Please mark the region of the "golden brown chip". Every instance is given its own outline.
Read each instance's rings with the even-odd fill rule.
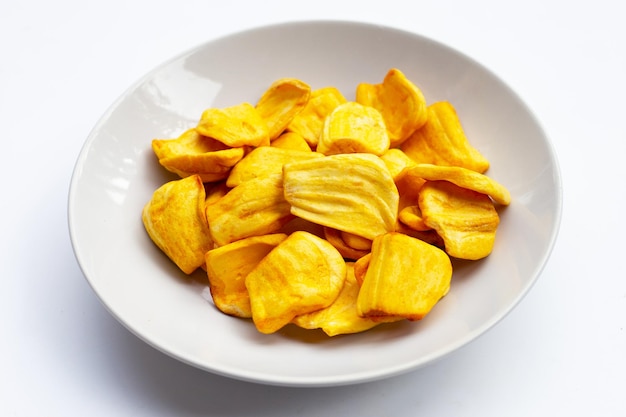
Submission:
[[[210,235],[205,215],[205,189],[199,176],[193,175],[182,179],[168,182],[157,189],[153,194],[151,199],[144,207],[142,213],[142,219],[145,229],[152,240],[185,274],[190,274],[205,264],[204,255],[213,245]]]
[[[326,119],[323,128],[316,150],[321,153],[328,155],[347,153],[369,153],[379,156],[386,152],[390,145],[389,139],[383,118],[380,112],[373,107],[365,106],[355,102],[347,102],[336,107]]]
[[[308,151],[300,151],[269,146],[256,148],[247,154],[231,171],[225,183],[230,187],[234,187],[248,180],[262,177],[273,174],[281,174],[285,163],[322,157],[325,156],[320,153]]]
[[[425,124],[427,116],[426,108],[426,101],[420,89],[405,76],[400,70],[394,68],[389,70],[381,84],[372,84],[362,83],[357,86],[356,95],[356,101],[364,105],[373,107],[380,111],[384,120],[389,136],[391,148],[396,147],[406,140],[411,134]]]
[[[427,226],[424,221],[422,216],[421,211],[418,205],[412,206],[407,206],[400,210],[399,215],[399,221],[412,229],[419,231],[426,231],[431,229],[431,227]]]
[[[391,148],[384,153],[381,158],[386,165],[395,181],[399,178],[405,168],[417,164],[412,159],[401,150],[397,148]]]
[[[285,164],[283,169],[285,198],[290,205],[292,214],[318,224],[350,233],[372,240],[376,236],[394,230],[397,222],[398,200],[398,192],[389,171],[379,157],[369,154],[340,154],[325,157]]]
[[[417,164],[407,169],[407,172],[411,175],[432,181],[443,180],[453,183],[460,187],[472,190],[489,196],[497,203],[503,205],[508,205],[511,201],[511,196],[508,190],[501,184],[486,175],[461,167],[440,166],[429,164]]]
[[[259,113],[255,107],[248,103],[241,103],[236,105],[224,108],[211,108],[204,111],[196,129],[200,134],[217,140],[230,147],[257,146],[269,145],[270,139],[268,127],[266,122]]]
[[[330,337],[342,334],[350,334],[362,332],[381,324],[380,320],[368,318],[360,317],[357,313],[356,303],[360,287],[356,280],[354,273],[354,263],[347,263],[347,268],[346,279],[342,289],[336,300],[329,307],[309,313],[296,316],[293,320],[293,323],[300,327],[307,329],[315,329],[320,328]],[[404,318],[394,318],[388,321],[402,320]]]
[[[419,203],[425,224],[433,228],[443,239],[446,251],[450,256],[461,259],[476,260],[488,256],[492,251],[499,222],[499,217],[492,201],[487,195],[463,188],[446,181],[428,181],[423,187],[420,193]]]
[[[300,151],[311,152],[312,150],[306,140],[299,133],[288,131],[286,131],[277,138],[271,142],[270,146],[278,148],[289,149]]]
[[[355,261],[354,266],[354,272],[356,281],[359,286],[363,285],[363,281],[366,273],[369,266],[369,263],[371,259],[371,252],[370,252]]]
[[[358,259],[368,253],[370,249],[362,249],[353,247],[348,244],[343,238],[343,233],[339,230],[328,227],[324,227],[324,235],[325,239],[335,247],[341,254],[345,258],[354,260]]]
[[[346,275],[346,264],[337,250],[325,240],[307,232],[296,231],[272,250],[247,276],[245,282],[250,298],[253,322],[261,333],[273,333],[292,321],[294,317],[327,307],[334,302],[343,287]]]
[[[452,267],[450,259],[444,251],[422,241],[400,233],[388,233],[374,239],[371,256],[357,300],[357,310],[359,315],[363,317],[404,317],[410,320],[421,320],[449,290],[452,273]]]
[[[466,168],[483,174],[489,167],[489,161],[475,148],[471,145],[464,132],[455,110],[449,102],[437,102],[429,106],[427,110],[428,117],[426,123],[412,134],[400,147],[405,153],[418,163],[424,163],[447,166],[457,166]]]
[[[232,148],[212,138],[201,135],[196,129],[189,129],[175,139],[153,139],[152,148],[162,166],[168,170],[184,178],[196,174],[200,176],[203,182],[212,182],[227,178],[231,168],[244,156],[244,148]]]
[[[290,205],[284,198],[281,173],[260,178],[252,179],[244,182],[230,190],[227,194],[214,203],[206,207],[206,214],[211,235],[216,245],[221,246],[246,237],[275,233],[293,217],[290,211]]]
[[[252,314],[248,292],[245,283],[245,278],[254,268],[273,248],[286,239],[287,235],[283,234],[268,234],[268,235],[249,237],[208,251],[205,256],[206,267],[210,290],[214,303],[218,309],[226,314],[243,318],[250,318]]]
[[[205,191],[206,195],[205,202],[205,206],[211,205],[216,202],[228,193],[232,189],[226,185],[225,181],[218,181],[220,182],[205,183]]]
[[[274,82],[265,92],[256,104],[256,109],[266,123],[268,127],[270,141],[278,137],[286,128],[295,116],[303,110],[309,99],[311,90],[309,85],[299,80],[292,78],[283,78]]]
[[[304,109],[292,119],[286,130],[300,134],[313,150],[317,146],[323,127],[326,117],[339,105],[347,101],[338,89],[334,87],[325,87],[312,91],[308,102]]]

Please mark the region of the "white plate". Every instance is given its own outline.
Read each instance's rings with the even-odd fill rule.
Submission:
[[[439,358],[470,342],[501,320],[525,295],[537,279],[551,252],[560,222],[562,190],[554,150],[530,111],[500,79],[471,59],[439,43],[411,33],[373,25],[341,22],[304,22],[260,28],[211,41],[170,60],[142,78],[119,98],[100,120],[88,138],[77,161],[69,194],[69,223],[74,252],[86,278],[107,309],[134,334],[172,357],[207,371],[239,379],[277,385],[304,386],[327,386],[369,381],[410,371]],[[334,84],[350,99],[358,82],[378,83],[392,66],[400,69],[422,89],[428,101],[449,100],[456,106],[471,142],[492,162],[488,174],[506,186],[512,192],[513,204],[501,212],[501,222],[494,251],[486,260],[459,265],[454,274],[451,291],[423,321],[388,325],[362,334],[328,338],[315,331],[303,331],[290,326],[275,335],[260,335],[250,322],[220,314],[202,295],[205,285],[201,272],[189,280],[150,241],[141,222],[140,211],[155,189],[172,177],[159,166],[149,146],[152,138],[173,138],[196,123],[203,109],[255,101],[276,78],[296,77],[316,88]]]

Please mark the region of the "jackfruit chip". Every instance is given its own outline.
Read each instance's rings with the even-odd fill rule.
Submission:
[[[372,241],[357,235],[343,231],[342,230],[341,236],[343,240],[347,245],[351,247],[359,250],[370,251],[371,247]]]
[[[497,203],[503,205],[509,205],[511,201],[511,196],[508,190],[501,184],[486,175],[462,167],[440,166],[429,164],[417,164],[407,169],[407,172],[411,175],[432,181],[443,180],[453,183],[460,187],[472,190],[489,196]]]
[[[248,103],[241,103],[236,105],[224,108],[211,108],[204,111],[196,128],[199,133],[205,136],[213,138],[231,147],[237,147],[250,146],[255,147],[269,145],[270,139],[268,127],[266,122],[259,113],[255,107]]]
[[[196,129],[189,129],[175,139],[153,139],[152,148],[158,159],[160,164],[169,171],[175,173],[183,178],[196,174],[200,176],[203,182],[212,182],[227,178],[231,168],[244,156],[244,148],[231,148],[212,138],[201,135]]]
[[[205,207],[212,204],[216,202],[228,193],[232,189],[226,185],[225,181],[218,181],[220,182],[205,183],[205,191],[206,195],[205,202]]]
[[[370,252],[358,259],[354,263],[354,272],[356,281],[359,286],[362,286],[364,278],[371,259],[371,252]]]
[[[304,138],[298,133],[290,131],[286,131],[277,138],[271,142],[270,146],[279,148],[310,152],[312,150],[310,146]]]
[[[357,313],[363,317],[404,317],[409,320],[419,320],[429,313],[439,300],[449,292],[452,273],[452,267],[450,259],[444,251],[420,240],[400,233],[389,233],[375,238],[373,242],[371,256],[357,300]]]
[[[324,227],[324,235],[325,239],[335,247],[341,254],[345,258],[354,260],[358,259],[363,256],[369,252],[369,250],[366,250],[352,247],[343,239],[342,232],[336,229]]]
[[[309,313],[296,316],[293,320],[293,323],[300,327],[307,329],[315,329],[320,328],[330,337],[342,334],[352,334],[362,332],[381,324],[381,320],[361,317],[357,314],[356,303],[360,287],[356,280],[354,273],[354,263],[346,263],[347,267],[346,279],[343,287],[337,299],[329,306],[323,309]],[[388,321],[402,320],[404,318],[394,318]]]
[[[483,174],[489,167],[489,161],[475,148],[471,145],[464,132],[455,109],[449,102],[437,102],[428,107],[428,117],[426,123],[412,134],[400,147],[406,154],[418,163],[426,163],[447,166],[460,166]]]
[[[338,106],[329,114],[325,120],[322,132],[315,150],[326,155],[349,153],[369,153],[379,156],[386,152],[390,145],[389,139],[383,118],[380,112],[372,107],[365,106],[355,102],[347,102]]]
[[[409,169],[405,169],[395,178],[395,183],[399,193],[399,204],[398,209],[400,218],[400,213],[408,207],[412,207],[418,204],[419,193],[426,180],[416,175]],[[402,219],[398,218],[401,222]],[[409,213],[405,213],[405,215]]]
[[[151,199],[144,207],[142,211],[142,221],[147,232],[152,241],[186,274],[191,274],[198,268],[204,265],[204,255],[213,245],[210,235],[205,215],[205,188],[199,176],[193,175],[182,179],[171,181],[159,187],[153,194]]]
[[[434,229],[443,239],[446,251],[450,256],[461,259],[476,260],[488,256],[492,251],[499,222],[499,217],[492,201],[487,195],[463,188],[446,181],[428,181],[421,190],[419,202],[425,224]]]
[[[320,153],[308,151],[300,151],[278,148],[270,146],[264,146],[252,150],[232,169],[226,181],[227,186],[234,187],[246,181],[254,178],[258,178],[273,174],[281,174],[285,163],[322,157],[325,156]]]
[[[346,264],[338,251],[327,241],[307,232],[297,230],[266,255],[246,277],[245,284],[249,294],[253,321],[257,329],[262,333],[273,333],[292,321],[296,316],[324,308],[332,304],[339,294],[344,284],[346,275]]]
[[[268,126],[269,136],[270,141],[278,137],[286,128],[295,116],[303,110],[309,99],[311,91],[310,86],[302,81],[292,78],[282,78],[274,82],[264,93],[256,104],[256,109]]]
[[[404,207],[399,214],[399,220],[404,224],[412,229],[419,231],[426,231],[431,229],[431,227],[427,226],[424,221],[422,216],[421,211],[418,205]]]
[[[414,238],[421,240],[425,242],[441,249],[445,249],[445,245],[443,240],[441,236],[437,232],[437,231],[431,228],[425,231],[417,230],[405,225],[401,222],[398,222],[396,232],[401,233]]]
[[[214,203],[206,207],[206,214],[212,239],[216,245],[221,246],[246,237],[274,233],[291,220],[293,216],[290,212],[290,205],[284,198],[281,173],[271,175],[246,181],[233,188],[224,196]]]
[[[312,91],[308,102],[303,110],[293,118],[287,128],[288,131],[295,132],[301,135],[313,150],[317,146],[324,124],[326,117],[339,105],[347,101],[340,91],[334,87],[323,87]]]
[[[389,70],[382,82],[377,84],[362,83],[357,86],[356,99],[358,103],[376,108],[382,114],[390,140],[390,147],[396,147],[406,140],[411,134],[424,125],[427,119],[426,100],[420,89],[399,70],[394,68]]]
[[[391,148],[384,153],[381,158],[385,163],[391,174],[394,180],[397,181],[398,177],[402,174],[403,170],[408,167],[417,164],[412,159],[401,150],[397,148]]]
[[[226,314],[243,318],[250,318],[252,314],[248,292],[245,283],[245,278],[254,268],[269,252],[286,238],[287,234],[267,234],[269,235],[255,236],[242,239],[208,251],[205,255],[206,267],[210,290],[214,303],[218,309]]]
[[[377,236],[394,230],[397,220],[399,195],[390,173],[380,158],[374,155],[357,153],[336,155],[285,164],[283,168],[284,197],[291,206],[291,213],[315,223],[357,235],[371,240]]]

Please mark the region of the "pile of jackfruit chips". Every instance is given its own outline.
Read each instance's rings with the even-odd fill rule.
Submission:
[[[506,188],[485,174],[490,162],[468,142],[455,108],[447,101],[427,104],[422,91],[398,69],[393,68],[376,84],[358,83],[354,101],[349,101],[333,86],[313,90],[302,80],[290,78],[276,79],[254,104],[242,103],[230,107],[206,109],[195,127],[172,139],[154,139],[151,146],[161,166],[181,177],[159,187],[142,211],[142,220],[151,240],[187,275],[201,268],[206,272],[214,306],[227,315],[251,319],[259,332],[270,334],[291,323],[306,329],[320,329],[330,336],[361,332],[385,322],[421,320],[449,290],[452,276],[452,258],[478,260],[491,254],[499,222],[498,207],[510,204],[511,197]]]

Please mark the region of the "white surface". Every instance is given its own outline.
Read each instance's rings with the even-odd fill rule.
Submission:
[[[210,42],[186,52],[149,73],[125,93],[100,120],[81,151],[72,180],[68,204],[70,233],[83,273],[104,304],[125,326],[159,350],[203,369],[244,380],[292,386],[326,386],[373,380],[421,367],[470,342],[501,320],[533,286],[553,246],[561,215],[561,183],[552,147],[531,113],[503,83],[472,60],[440,44],[413,34],[375,25],[326,21],[272,25]],[[429,103],[444,100],[454,103],[470,140],[490,161],[488,175],[506,185],[514,200],[507,208],[499,207],[501,220],[493,253],[486,259],[456,265],[450,292],[426,318],[417,323],[398,323],[350,337],[320,338],[318,332],[300,331],[290,326],[271,336],[258,333],[251,322],[225,317],[201,296],[207,285],[205,272],[199,271],[191,281],[153,245],[141,223],[141,211],[157,188],[176,177],[158,165],[150,145],[152,138],[172,138],[195,126],[203,109],[256,101],[275,80],[288,76],[304,79],[314,89],[334,84],[351,101],[360,82],[381,82],[389,68],[398,67],[421,87]],[[275,50],[292,50],[287,56],[273,56]],[[327,72],[327,61],[339,63]],[[268,65],[254,67],[255,63],[264,61]]]
[[[442,415],[468,416],[585,415],[619,416],[626,413],[623,389],[626,382],[626,282],[620,261],[626,224],[623,214],[626,195],[623,179],[623,98],[626,93],[626,31],[621,24],[624,13],[617,2],[525,2],[516,7],[502,2],[420,2],[410,13],[405,2],[315,2],[313,8],[297,8],[293,2],[184,2],[40,2],[18,2],[0,7],[0,112],[3,129],[2,198],[0,202],[0,273],[2,283],[0,364],[3,376],[0,388],[2,415],[21,416],[115,415],[120,416],[207,416]],[[551,259],[537,283],[520,305],[491,331],[454,354],[416,372],[377,382],[344,387],[308,389],[261,386],[216,376],[181,363],[153,349],[126,330],[102,306],[80,272],[71,250],[66,218],[67,194],[74,162],[91,128],[120,93],[152,68],[180,52],[221,35],[263,24],[315,18],[330,18],[376,22],[418,32],[467,53],[506,81],[536,113],[557,151],[564,180],[564,209],[561,231]]]

